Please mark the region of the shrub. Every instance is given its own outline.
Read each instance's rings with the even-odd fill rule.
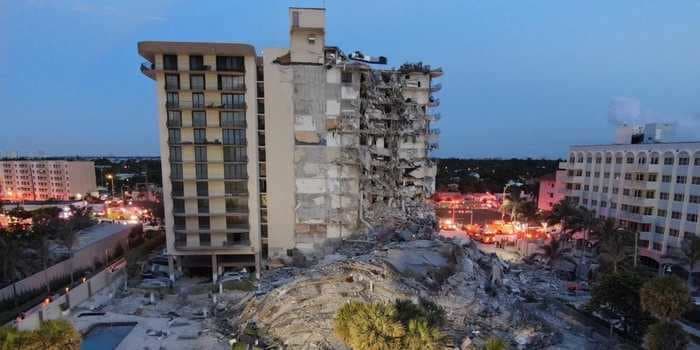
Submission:
[[[49,350],[76,350],[80,349],[81,337],[77,331],[68,321],[62,320],[54,320],[50,321],[42,322],[39,329],[32,331],[17,331],[16,329],[9,327],[0,328],[0,349]]]
[[[677,320],[690,306],[690,296],[687,288],[685,282],[674,276],[664,276],[655,278],[645,283],[640,292],[640,297],[642,308],[661,320],[666,321]]]
[[[384,349],[389,350],[407,349],[412,350],[425,349],[429,350],[442,348],[444,336],[430,320],[444,320],[444,311],[438,306],[434,304],[427,306],[417,305],[409,300],[396,300],[395,304],[369,304],[358,302],[351,302],[343,306],[336,315],[335,322],[335,334],[344,342],[354,350]]]
[[[644,338],[644,347],[648,350],[682,350],[686,349],[689,343],[687,336],[680,326],[674,323],[668,322],[660,322],[654,324],[648,328],[648,331]]]

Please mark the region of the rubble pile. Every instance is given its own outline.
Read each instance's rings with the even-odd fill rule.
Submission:
[[[520,279],[510,277],[509,266],[492,254],[483,254],[469,239],[460,241],[420,240],[387,243],[361,255],[353,255],[359,250],[350,249],[351,255],[334,254],[307,269],[291,268],[277,276],[267,275],[261,281],[261,289],[248,301],[229,306],[229,313],[241,316],[231,320],[231,326],[242,332],[250,324],[256,324],[265,343],[276,343],[290,349],[342,349],[346,347],[334,336],[333,320],[338,309],[348,301],[377,302],[393,302],[397,299],[411,299],[415,301],[420,297],[433,301],[444,308],[448,322],[443,330],[452,345],[467,343],[479,346],[490,336],[498,336],[521,348],[536,349],[552,345],[559,337],[540,320],[528,313],[519,294],[524,287]]]

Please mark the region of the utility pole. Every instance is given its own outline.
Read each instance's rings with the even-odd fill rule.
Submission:
[[[638,265],[638,247],[639,235],[639,231],[636,231],[635,233],[634,252],[634,260],[633,265],[636,269]]]

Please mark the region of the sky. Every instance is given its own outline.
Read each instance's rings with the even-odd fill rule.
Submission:
[[[22,155],[158,155],[155,84],[139,72],[139,64],[145,60],[137,54],[137,41],[149,40],[243,42],[253,44],[259,52],[266,47],[288,47],[288,6],[327,7],[327,45],[338,46],[346,52],[360,50],[366,54],[388,56],[390,65],[419,61],[443,68],[441,99],[440,144],[436,157],[564,157],[568,145],[611,143],[616,122],[676,122],[680,135],[700,141],[700,1],[680,0],[674,2],[626,0],[561,1],[451,0],[417,1],[398,0],[346,1],[228,0],[224,1],[156,0],[0,0],[0,139],[0,153],[17,152]]]

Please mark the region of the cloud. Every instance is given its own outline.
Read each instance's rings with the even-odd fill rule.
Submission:
[[[674,116],[664,113],[660,113],[641,107],[640,99],[633,97],[616,97],[611,100],[608,110],[608,120],[612,125],[617,126],[627,125],[634,126],[642,126],[649,123],[667,123],[673,125],[674,133],[673,141],[697,141],[700,134],[700,112],[693,113],[688,115],[678,115]]]

